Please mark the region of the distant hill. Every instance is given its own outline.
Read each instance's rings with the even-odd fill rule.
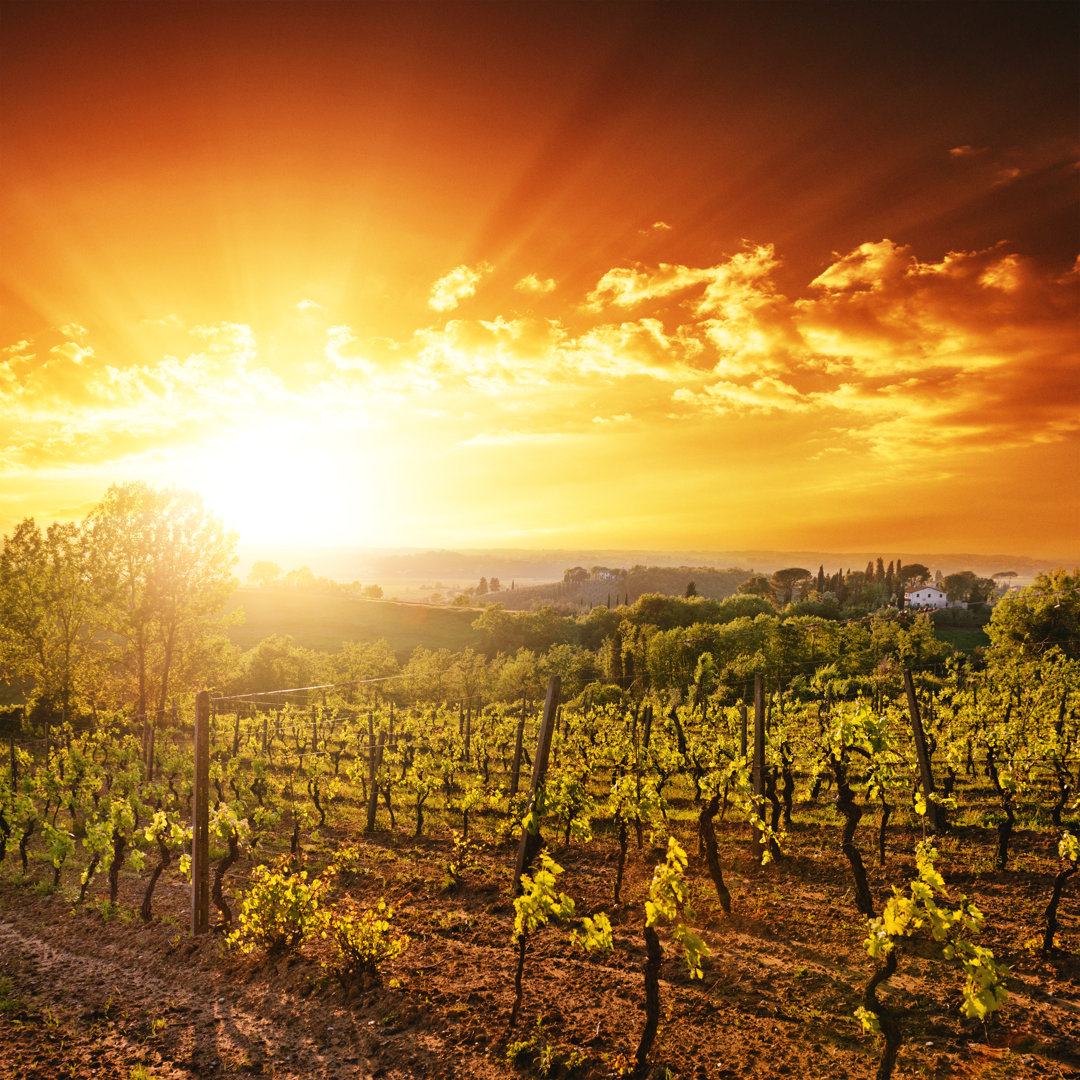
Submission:
[[[389,596],[395,594],[397,581],[416,579],[477,582],[481,576],[497,576],[507,587],[512,580],[560,581],[566,567],[602,565],[627,568],[637,565],[656,567],[742,567],[767,575],[784,567],[801,566],[815,572],[821,564],[829,574],[841,569],[862,569],[869,560],[882,556],[886,563],[898,558],[907,563],[920,563],[946,574],[969,569],[984,577],[1013,569],[1023,583],[1040,571],[1076,565],[1080,558],[1041,558],[1012,554],[938,553],[898,550],[879,550],[856,552],[795,551],[761,549],[664,551],[655,549],[479,549],[445,550],[287,547],[240,545],[238,573],[244,579],[255,560],[276,561],[285,571],[307,564],[316,575],[339,580],[381,584]]]
[[[735,594],[739,585],[750,576],[750,571],[738,568],[646,566],[628,568],[598,568],[583,580],[562,581],[512,589],[505,589],[476,598],[479,603],[501,603],[509,610],[530,610],[549,604],[567,604],[587,610],[591,607],[632,603],[648,592],[682,597],[692,582],[696,595],[719,600]]]
[[[249,648],[272,634],[290,635],[300,646],[326,651],[338,651],[346,640],[368,641],[385,638],[400,660],[405,660],[417,646],[457,650],[481,645],[481,635],[471,629],[471,624],[478,614],[475,609],[444,608],[377,600],[367,600],[320,591],[291,588],[243,588],[236,591],[228,610],[243,609],[246,621],[229,629],[230,641],[242,648]]]

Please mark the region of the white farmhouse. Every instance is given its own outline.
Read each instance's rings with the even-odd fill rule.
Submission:
[[[914,590],[905,591],[905,604],[909,607],[944,608],[948,606],[948,600],[945,592],[933,586],[926,585]]]

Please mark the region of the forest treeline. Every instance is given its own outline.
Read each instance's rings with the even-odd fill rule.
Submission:
[[[755,671],[763,672],[772,687],[792,694],[877,695],[899,692],[901,669],[941,671],[955,654],[937,635],[927,614],[878,602],[891,570],[895,586],[930,579],[926,566],[873,566],[837,581],[795,567],[761,579],[746,577],[736,593],[721,599],[648,593],[629,603],[605,603],[583,613],[548,605],[527,612],[489,606],[474,621],[481,647],[458,650],[419,647],[402,661],[385,641],[345,642],[333,653],[304,648],[287,635],[273,634],[246,651],[229,644],[223,612],[234,589],[235,539],[192,493],[130,484],[114,486],[83,521],[40,527],[29,518],[4,539],[0,562],[0,663],[9,701],[23,703],[29,720],[76,722],[108,709],[135,715],[168,714],[200,688],[233,695],[331,683],[353,683],[398,701],[513,701],[538,697],[550,673],[561,676],[565,695],[628,700],[651,693],[724,703],[743,695]],[[994,657],[1055,648],[1074,658],[1080,655],[1080,574],[1061,569],[997,601],[986,629]],[[976,578],[965,586],[986,592],[988,583]],[[830,585],[849,586],[844,601]]]

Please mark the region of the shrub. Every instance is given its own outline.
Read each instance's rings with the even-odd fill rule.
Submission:
[[[374,908],[362,909],[350,898],[346,898],[332,909],[324,911],[322,917],[322,934],[332,942],[333,954],[324,964],[344,987],[360,987],[381,982],[381,967],[401,954],[408,945],[408,937],[391,933],[392,910],[382,899]]]
[[[328,885],[327,879],[319,878],[309,881],[307,871],[291,872],[284,862],[274,867],[260,866],[253,871],[254,882],[241,907],[238,929],[227,937],[228,943],[247,953],[261,948],[273,957],[297,950],[310,937],[320,930],[320,901]]]

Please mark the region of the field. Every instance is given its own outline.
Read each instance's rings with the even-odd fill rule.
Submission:
[[[442,828],[419,844],[386,829],[358,844],[364,870],[348,890],[360,900],[388,899],[412,944],[387,970],[384,986],[351,997],[329,985],[315,959],[251,960],[225,950],[220,935],[194,943],[186,932],[188,887],[174,877],[161,897],[162,918],[144,927],[128,913],[105,922],[93,908],[74,913],[63,895],[40,896],[27,884],[5,881],[0,929],[0,977],[8,980],[0,1040],[0,1076],[6,1080],[69,1077],[129,1080],[138,1064],[160,1078],[216,1076],[443,1078],[497,1080],[529,1076],[613,1076],[632,1055],[643,1020],[641,904],[659,848],[630,857],[623,909],[610,905],[614,853],[610,841],[553,851],[566,870],[559,883],[585,910],[611,910],[616,952],[602,961],[588,959],[558,930],[541,933],[527,963],[525,1001],[517,1032],[507,1033],[516,953],[509,939],[513,910],[508,894],[512,848],[488,846],[457,891],[443,889],[451,835]],[[702,861],[691,861],[701,928],[712,952],[702,981],[691,983],[677,959],[665,960],[660,991],[664,1015],[653,1057],[679,1077],[870,1077],[877,1063],[873,1040],[860,1035],[851,1016],[873,966],[859,945],[863,935],[836,842],[838,825],[821,812],[797,830],[790,856],[766,872],[729,875],[735,910],[726,918],[706,889]],[[1080,1023],[1075,918],[1069,919],[1072,955],[1042,961],[1008,945],[1033,933],[1049,892],[1053,859],[1032,837],[1034,852],[1007,875],[988,872],[989,846],[947,858],[950,885],[977,896],[990,926],[986,943],[1006,954],[1013,968],[1006,1017],[985,1029],[957,1017],[954,986],[943,988],[935,961],[905,954],[893,1000],[910,1010],[898,1074],[905,1077],[1065,1077],[1079,1074]],[[724,859],[746,858],[735,826],[721,829]],[[127,913],[139,905],[137,883],[125,880],[120,902]],[[896,865],[890,874],[872,873],[876,894],[904,875]],[[353,844],[356,831],[343,827],[326,838]],[[512,1043],[521,1043],[515,1064],[506,1061]],[[913,836],[898,834],[895,845],[907,849]]]
[[[910,754],[883,754],[881,773],[812,768],[822,740],[840,762],[858,744],[853,725],[875,723],[851,704],[838,706],[838,726],[818,726],[819,702],[774,719],[765,746],[792,805],[777,859],[762,867],[752,854],[745,762],[738,754],[738,709],[706,719],[684,710],[680,725],[602,711],[564,716],[554,739],[542,838],[561,870],[554,887],[574,901],[574,917],[527,934],[520,1014],[513,1025],[515,965],[513,867],[524,801],[505,795],[518,711],[491,705],[477,718],[448,708],[382,709],[367,727],[366,709],[258,713],[242,702],[218,713],[211,762],[213,863],[222,887],[211,935],[189,935],[191,885],[173,857],[157,883],[150,920],[138,918],[155,850],[118,819],[84,901],[78,897],[85,856],[31,841],[24,870],[12,834],[0,875],[0,1078],[170,1078],[215,1076],[447,1078],[577,1077],[588,1080],[631,1074],[646,1018],[644,915],[672,836],[688,853],[677,917],[701,936],[708,951],[696,980],[683,964],[675,921],[662,919],[656,1038],[638,1075],[685,1077],[874,1077],[881,1047],[853,1018],[877,965],[864,950],[867,927],[842,842],[840,783],[848,777],[866,812],[853,840],[863,857],[874,911],[917,877],[914,853],[928,826],[904,801],[914,774]],[[899,968],[879,994],[904,1034],[895,1076],[933,1079],[1080,1076],[1080,920],[1074,884],[1063,891],[1054,949],[1041,948],[1048,900],[1062,865],[1048,815],[1054,789],[1042,755],[1053,754],[1057,691],[1026,700],[1022,729],[1038,753],[1009,766],[1018,792],[1006,866],[1002,867],[991,745],[1006,737],[954,689],[930,702],[939,766],[947,745],[971,762],[954,776],[958,805],[935,845],[950,912],[970,896],[986,919],[972,940],[1009,966],[1006,1002],[980,1020],[961,1015],[963,975],[926,933],[895,939]],[[260,865],[278,866],[293,890],[324,880],[327,939],[317,932],[287,948],[241,950],[220,927],[244,925],[239,902],[255,895]],[[100,776],[108,781],[96,809],[132,807],[148,822],[155,804],[182,826],[191,743],[162,733],[158,780],[140,780],[138,742],[112,733]],[[409,944],[362,978],[343,979],[334,961],[333,928],[351,910],[373,910],[384,900],[394,913],[380,940],[406,935]],[[732,911],[726,913],[702,850],[701,813],[709,790],[731,794],[713,824]],[[585,915],[610,919],[612,951],[588,955],[570,936]],[[873,774],[896,801],[880,861],[878,817],[862,792]],[[94,769],[104,743],[85,736],[61,770]],[[148,849],[145,869],[120,860],[112,900],[104,869],[118,850]],[[883,720],[901,747],[906,712],[890,703]],[[687,763],[731,763],[694,781]],[[538,716],[529,714],[525,745],[536,748]],[[1060,735],[1072,744],[1077,719],[1070,713]],[[619,881],[620,837],[625,838],[625,873]],[[638,795],[618,782],[637,777]]]
[[[242,588],[237,591],[229,610],[243,609],[244,621],[229,628],[230,641],[243,648],[250,648],[273,633],[291,635],[299,646],[326,651],[337,651],[345,641],[386,639],[400,660],[405,660],[417,645],[458,650],[478,645],[480,637],[470,626],[479,613],[469,609],[445,608],[383,600],[371,600],[294,588]]]

